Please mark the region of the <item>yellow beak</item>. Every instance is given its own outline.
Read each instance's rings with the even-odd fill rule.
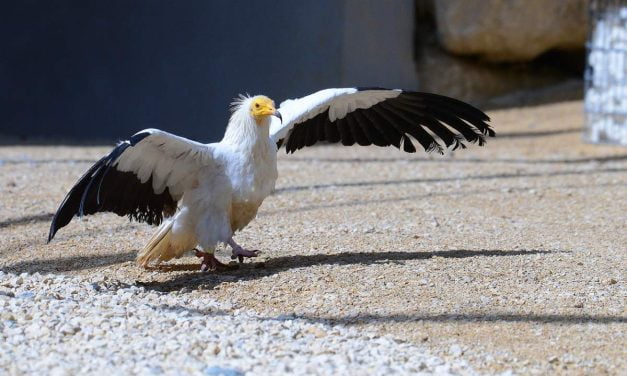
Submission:
[[[282,121],[282,117],[280,113],[276,110],[274,106],[270,105],[266,105],[259,109],[254,112],[254,116],[258,117],[272,115],[272,116],[276,116],[278,118]]]

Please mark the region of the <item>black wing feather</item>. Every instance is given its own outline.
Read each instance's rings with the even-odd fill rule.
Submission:
[[[398,110],[405,117],[409,118],[413,117],[421,124],[425,126],[434,133],[441,139],[442,139],[447,147],[454,145],[453,149],[459,148],[459,136],[453,132],[434,117],[425,111],[421,113],[411,107],[405,106],[398,102],[391,101],[390,104],[391,107]]]
[[[347,116],[346,121],[349,127],[350,131],[354,138],[357,144],[364,146],[371,145],[372,143],[365,134],[360,126],[355,119],[355,116]]]
[[[90,215],[99,212],[112,212],[122,216],[127,216],[131,219],[150,224],[160,224],[165,216],[173,214],[177,206],[177,200],[171,196],[167,187],[163,192],[158,194],[153,191],[152,184],[152,175],[146,182],[142,183],[133,172],[123,172],[116,169],[116,162],[119,156],[128,148],[133,146],[150,134],[148,133],[139,133],[129,141],[118,144],[111,153],[98,161],[84,174],[68,193],[55,214],[51,224],[48,241],[52,240],[58,230],[68,224],[74,216]]]
[[[355,143],[355,139],[345,118],[343,118],[336,121],[337,126],[339,130],[339,132],[341,136],[341,140],[342,144],[346,146],[350,146],[354,144]]]
[[[415,147],[411,141],[410,138],[405,135],[404,137],[403,135],[403,150],[406,152],[410,153],[414,153],[416,152],[416,148]]]
[[[394,124],[404,135],[409,134],[417,140],[423,147],[428,153],[436,149],[441,155],[443,152],[443,147],[437,142],[435,138],[420,126],[415,126],[410,119],[401,112],[395,111],[387,104],[384,101],[375,106],[377,106],[378,111],[382,114],[387,115],[389,119],[393,119]]]
[[[423,106],[427,111],[432,108],[438,108],[446,111],[462,119],[467,121],[481,131],[482,134],[494,137],[495,133],[487,123],[490,119],[485,113],[466,103],[453,98],[430,93],[410,93],[407,98]],[[405,98],[403,96],[399,96],[401,100]],[[419,96],[416,94],[424,94],[423,96]]]
[[[386,137],[385,135],[381,133],[371,121],[363,114],[363,110],[360,109],[354,112],[354,116],[355,120],[361,127],[364,133],[368,139],[371,143],[377,146],[388,146],[392,144]]]
[[[321,120],[324,125],[324,130],[325,140],[331,143],[336,143],[341,141],[341,135],[337,126],[337,125],[332,123],[328,118],[328,114],[324,113],[317,116],[326,116]]]
[[[390,144],[396,146],[394,147],[400,148],[402,136],[403,136],[393,125],[387,124],[385,119],[380,116],[374,111],[368,111],[362,110],[361,114],[368,119],[371,123],[384,137]]]

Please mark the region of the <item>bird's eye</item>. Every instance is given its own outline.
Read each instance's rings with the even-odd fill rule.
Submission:
[[[260,106],[257,102],[255,105],[256,108],[259,108]]]

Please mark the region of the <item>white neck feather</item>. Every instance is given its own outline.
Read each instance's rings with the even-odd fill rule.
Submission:
[[[267,144],[269,139],[269,128],[270,120],[268,116],[259,123],[258,123],[250,113],[250,97],[238,103],[230,118],[229,122],[226,129],[225,134],[221,142],[226,143],[240,147],[253,147],[261,143]]]

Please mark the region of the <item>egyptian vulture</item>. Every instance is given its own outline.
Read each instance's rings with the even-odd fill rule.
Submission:
[[[241,96],[232,103],[232,113],[222,140],[218,143],[202,144],[156,129],[143,130],[117,145],[112,151],[94,164],[69,191],[52,220],[48,241],[75,216],[82,216],[102,212],[111,212],[160,227],[138,255],[138,263],[144,267],[179,257],[189,250],[202,258],[201,271],[213,270],[222,265],[214,256],[214,250],[222,242],[232,247],[232,258],[256,257],[259,251],[247,250],[235,242],[233,235],[254,219],[263,200],[273,192],[277,176],[277,151],[283,146],[288,154],[320,142],[396,147],[410,153],[417,151],[413,141],[417,141],[427,152],[443,153],[445,148],[465,148],[463,141],[484,145],[486,136],[496,135],[489,124],[489,117],[481,111],[461,101],[436,94],[379,88],[336,88],[323,90],[301,98],[284,101],[277,110],[273,101],[265,96]]]

